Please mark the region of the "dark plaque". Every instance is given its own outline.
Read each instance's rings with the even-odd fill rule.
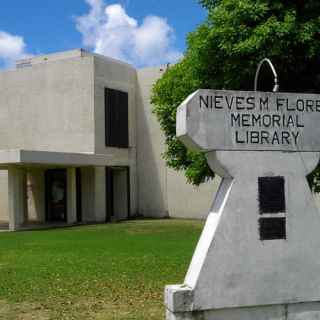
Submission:
[[[258,177],[259,193],[259,204],[260,214],[268,213],[268,214],[272,213],[276,213],[285,212],[285,194],[284,189],[285,182],[284,177]]]
[[[271,240],[282,239],[286,239],[286,219],[284,218],[260,218],[259,220],[260,234],[260,240]]]

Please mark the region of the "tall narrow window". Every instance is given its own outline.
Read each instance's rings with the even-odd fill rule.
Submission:
[[[105,142],[106,146],[122,148],[128,148],[129,141],[128,118],[128,93],[117,90],[107,88],[105,91]]]

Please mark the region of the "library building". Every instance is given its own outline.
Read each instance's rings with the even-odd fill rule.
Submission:
[[[159,125],[152,111],[150,97],[153,84],[166,70],[167,66],[137,69],[126,63],[79,49],[71,51],[29,58],[25,60],[17,61],[15,69],[0,71],[0,229],[19,230],[89,223],[104,223],[129,219],[138,216],[160,218],[165,217],[202,219],[207,216],[215,193],[220,182],[219,177],[196,188],[188,184],[182,172],[176,172],[166,167],[162,155],[165,150],[165,141]]]

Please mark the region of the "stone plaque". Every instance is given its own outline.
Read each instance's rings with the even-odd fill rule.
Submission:
[[[285,182],[284,177],[259,177],[258,180],[259,205],[260,210],[260,214],[268,213],[266,214],[285,212],[285,192],[284,188]]]
[[[206,152],[214,150],[238,150],[285,151],[295,152],[300,151],[320,151],[320,95],[312,94],[232,91],[210,90],[198,90],[187,98],[178,109],[177,120],[177,137],[190,148]]]

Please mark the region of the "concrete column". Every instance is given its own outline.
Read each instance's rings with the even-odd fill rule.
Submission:
[[[29,222],[39,222],[44,223],[46,219],[45,218],[45,169],[41,168],[28,168],[27,173],[27,211],[28,215],[27,217]]]
[[[95,167],[95,177],[94,181],[95,187],[94,201],[95,209],[95,221],[98,222],[105,222],[106,220],[106,184],[105,167]]]
[[[82,188],[82,214],[84,222],[106,222],[106,192],[105,171],[105,167],[87,167],[81,168]]]
[[[81,168],[81,177],[82,181],[81,181],[82,203],[82,216],[83,222],[94,222],[95,220],[94,195],[94,168],[92,167],[83,167],[85,168]]]
[[[113,176],[114,180],[113,179],[114,185],[114,211],[116,220],[126,220],[128,217],[128,196],[129,196],[127,191],[128,187],[127,185],[128,181],[127,172],[126,168],[122,169],[114,170]]]
[[[132,166],[131,164],[129,168],[130,172],[130,178],[129,176],[130,182],[130,213],[131,217],[137,215],[138,213],[138,175],[137,177],[138,172],[137,169],[136,164],[135,162]]]
[[[9,211],[9,229],[12,231],[18,230],[20,226],[24,223],[26,211],[26,178],[25,169],[20,167],[14,166],[9,166],[8,171],[8,189]]]
[[[74,168],[67,168],[67,222],[68,224],[72,224],[76,222],[77,221],[76,202],[76,169]]]
[[[0,224],[5,224],[9,223],[9,219],[8,200],[8,171],[6,170],[0,170],[0,200],[1,204],[0,209]]]

